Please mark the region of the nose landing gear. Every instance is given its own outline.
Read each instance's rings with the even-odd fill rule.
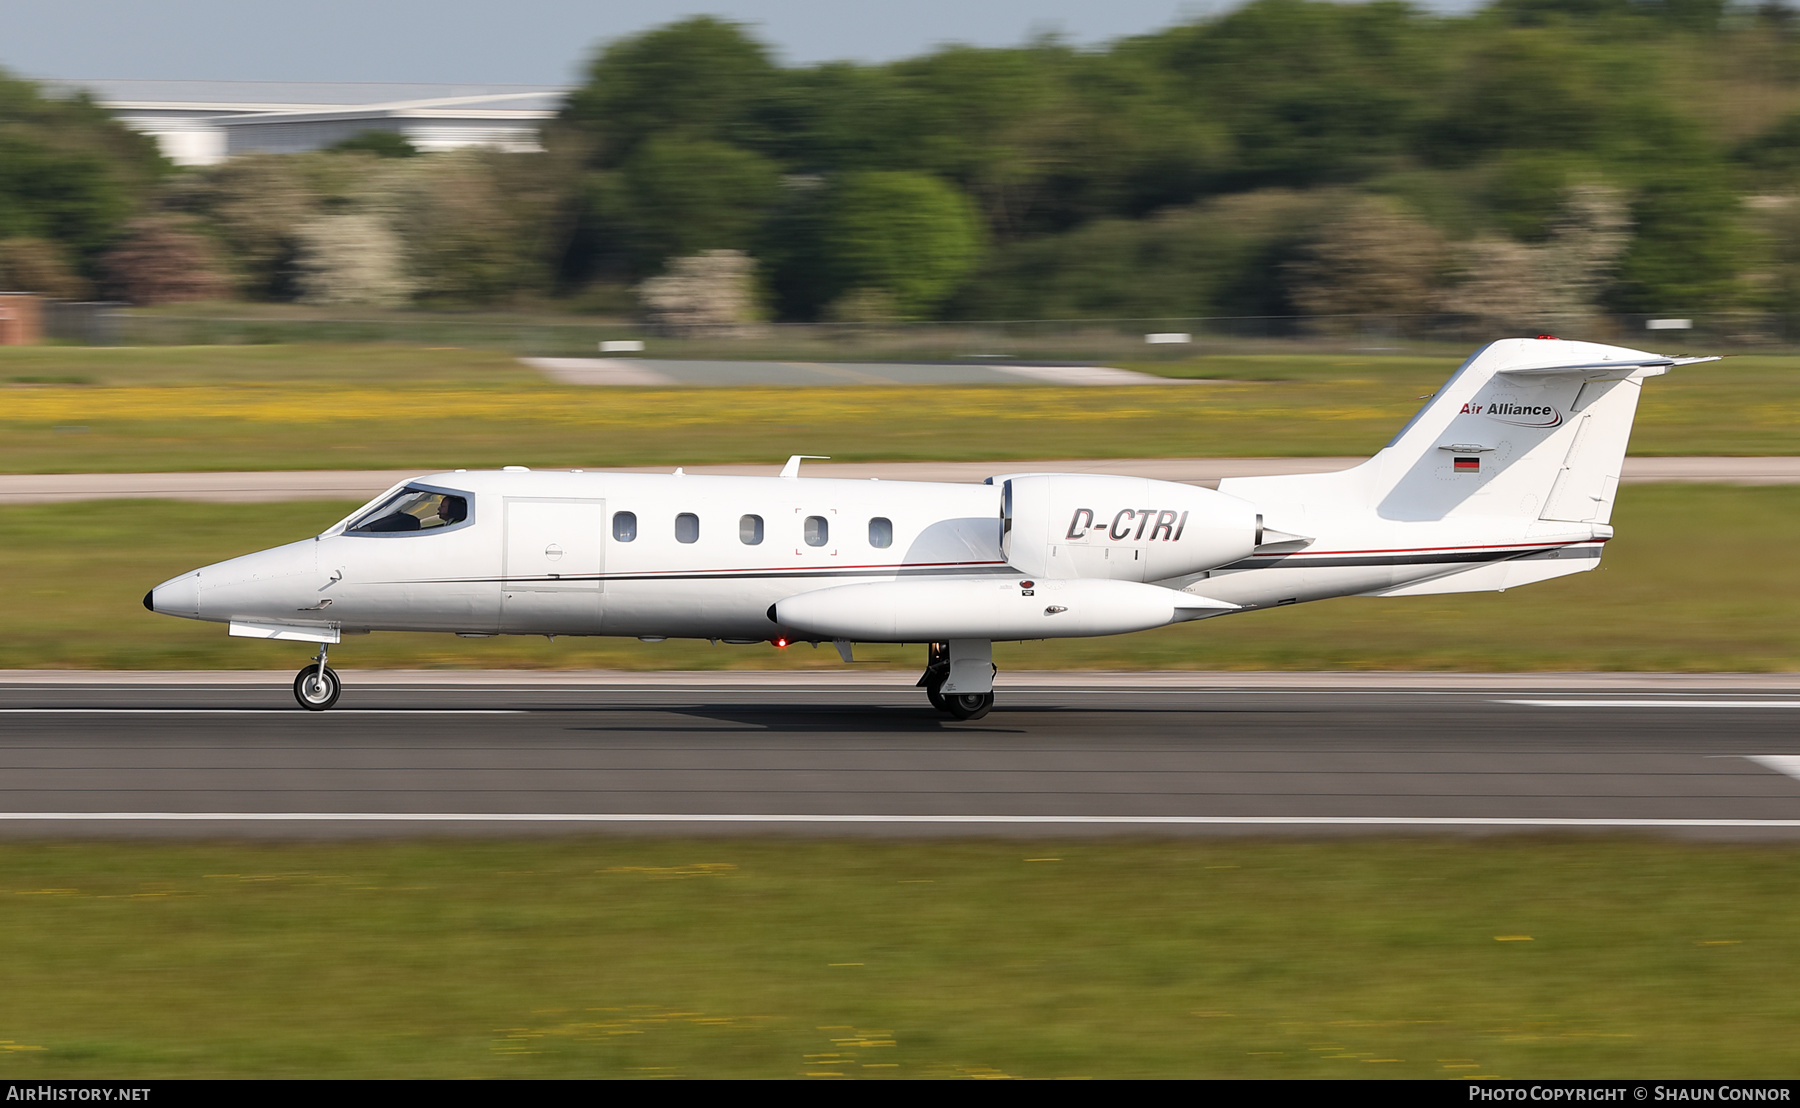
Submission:
[[[324,711],[335,704],[341,692],[341,682],[337,674],[327,666],[327,647],[321,643],[319,654],[312,663],[301,669],[296,676],[293,686],[295,696],[300,706],[311,711]]]

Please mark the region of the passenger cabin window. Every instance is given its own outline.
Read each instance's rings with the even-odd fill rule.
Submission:
[[[638,521],[635,513],[627,511],[619,511],[614,514],[612,524],[612,535],[615,541],[628,542],[634,541],[637,536]]]
[[[807,545],[814,547],[823,547],[829,540],[829,525],[825,517],[819,516],[807,516],[804,523],[804,539]]]
[[[887,548],[891,546],[893,541],[893,526],[891,520],[883,517],[875,517],[869,521],[869,542],[872,547],[879,548]]]
[[[442,529],[466,521],[469,517],[468,501],[465,496],[417,488],[407,488],[393,495],[346,527],[346,534],[380,534],[418,532]]]
[[[740,541],[746,545],[760,545],[764,539],[764,520],[760,515],[746,514],[740,518]]]
[[[697,542],[699,535],[699,523],[696,513],[680,513],[675,518],[675,537],[679,543],[690,544]]]

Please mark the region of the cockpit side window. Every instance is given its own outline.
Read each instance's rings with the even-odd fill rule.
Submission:
[[[352,535],[406,533],[440,530],[465,522],[469,517],[469,502],[467,496],[441,491],[409,487],[398,492],[349,524],[344,533]]]

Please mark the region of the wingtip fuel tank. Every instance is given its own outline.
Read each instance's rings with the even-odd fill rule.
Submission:
[[[807,637],[873,642],[929,642],[959,639],[1022,640],[1112,635],[1140,631],[1230,611],[1237,606],[1169,588],[1127,581],[1092,579],[1042,580],[1018,577],[965,579],[922,579],[835,586],[784,598],[772,607],[779,628]]]

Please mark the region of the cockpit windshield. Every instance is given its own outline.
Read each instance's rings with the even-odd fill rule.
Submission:
[[[345,530],[345,534],[379,534],[436,530],[464,522],[469,516],[468,501],[465,496],[434,490],[409,487],[396,493],[349,524]]]

